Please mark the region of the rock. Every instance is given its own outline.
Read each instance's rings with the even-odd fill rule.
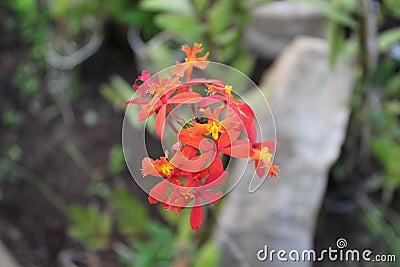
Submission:
[[[316,219],[324,194],[330,168],[339,155],[345,135],[350,112],[349,101],[356,77],[355,68],[351,61],[339,62],[333,70],[330,69],[328,59],[328,45],[324,39],[298,36],[276,61],[269,72],[264,76],[260,87],[267,96],[275,117],[277,132],[277,151],[274,163],[281,166],[280,178],[268,179],[259,190],[252,194],[248,193],[249,178],[252,174],[253,168],[246,172],[238,186],[226,197],[215,234],[215,238],[222,248],[221,266],[311,266],[312,262],[280,262],[275,258],[273,262],[262,262],[257,259],[257,252],[266,245],[270,249],[285,249],[288,253],[296,248],[300,253],[304,250],[313,248],[313,238]],[[237,175],[242,172],[237,167],[231,175]],[[273,136],[273,129],[266,136]],[[259,105],[255,109],[265,108],[265,106]],[[331,247],[336,247],[334,241]],[[257,95],[254,91],[249,94]]]
[[[323,37],[325,30],[325,17],[317,10],[310,5],[288,1],[277,1],[260,6],[252,12],[252,21],[245,31],[245,44],[256,54],[263,58],[269,59],[278,55],[285,47],[289,45],[293,38],[299,35],[306,35],[318,37]]]
[[[13,257],[8,250],[3,244],[0,240],[0,266],[3,267],[20,267],[20,266]]]

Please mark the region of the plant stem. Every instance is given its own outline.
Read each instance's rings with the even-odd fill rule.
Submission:
[[[176,134],[180,133],[179,132],[177,128],[175,126],[170,119],[167,119],[167,122]]]
[[[12,161],[7,159],[2,159],[15,170],[20,173],[20,177],[24,180],[28,182],[38,189],[39,192],[56,208],[65,215],[67,215],[67,205],[65,201],[56,193],[41,179],[36,175],[29,170],[17,164]]]

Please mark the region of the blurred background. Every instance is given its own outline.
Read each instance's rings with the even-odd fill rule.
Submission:
[[[0,7],[0,267],[28,266],[53,267],[142,266],[225,266],[220,261],[221,252],[213,237],[219,212],[224,206],[223,202],[211,211],[200,231],[195,234],[190,230],[187,212],[183,212],[179,218],[162,210],[160,206],[150,206],[145,195],[133,181],[126,167],[121,146],[121,130],[125,107],[122,103],[133,95],[132,83],[144,68],[154,73],[185,57],[180,48],[182,44],[202,43],[211,54],[210,60],[225,63],[242,71],[260,85],[264,74],[297,36],[304,35],[323,39],[329,47],[327,63],[332,70],[342,58],[352,58],[356,64],[354,81],[348,106],[351,110],[348,123],[343,131],[345,138],[335,163],[327,168],[327,188],[321,201],[313,239],[317,250],[332,244],[337,236],[345,236],[356,246],[373,248],[375,252],[390,253],[400,256],[400,32],[400,0],[269,1],[265,0],[62,0],[2,0]],[[366,266],[359,263],[348,263],[342,266]],[[157,155],[159,147],[154,138],[154,150]],[[317,266],[338,266],[318,262]],[[279,164],[283,170],[286,165],[282,159]]]

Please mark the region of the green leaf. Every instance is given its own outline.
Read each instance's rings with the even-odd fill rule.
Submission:
[[[117,222],[118,228],[123,234],[129,235],[138,233],[144,231],[149,221],[147,209],[137,199],[133,198],[130,192],[123,188],[119,188],[114,191],[111,195],[109,201],[110,206],[115,216]]]
[[[175,244],[176,244],[178,248],[184,249],[193,244],[193,238],[194,234],[193,230],[192,230],[189,222],[190,220],[190,216],[191,208],[187,208],[180,211],[180,217],[177,223],[177,232],[175,240]]]
[[[112,76],[109,84],[102,84],[100,87],[100,92],[104,98],[115,105],[116,107],[121,109],[127,107],[127,106],[122,103],[132,98],[135,92],[129,84],[121,77],[117,75]],[[143,125],[137,122],[137,116],[140,109],[140,105],[129,105],[126,112],[128,120],[131,125],[137,129],[142,129]]]
[[[121,105],[122,107],[122,103],[125,101],[120,95],[116,94],[116,93],[110,85],[106,84],[102,84],[100,87],[100,92],[103,97],[104,98],[111,103],[117,105]]]
[[[132,88],[130,84],[126,82],[123,78],[117,75],[113,75],[110,80],[111,81],[107,84],[102,84],[100,87],[100,92],[105,99],[114,104],[121,107],[123,106],[123,102],[130,99],[133,95],[135,92]]]
[[[8,149],[7,154],[7,158],[8,158],[12,161],[16,161],[20,160],[20,159],[22,155],[22,151],[20,147],[18,145],[14,144]]]
[[[22,120],[21,115],[15,110],[11,109],[7,109],[3,111],[0,116],[1,116],[1,120],[4,124],[8,126],[15,127],[19,126],[22,122]]]
[[[238,39],[239,33],[237,29],[236,28],[232,28],[225,31],[218,35],[214,36],[214,39],[215,43],[221,46],[223,46],[232,43],[236,40]]]
[[[137,267],[160,266],[172,266],[172,262],[175,249],[173,241],[174,237],[171,229],[158,223],[153,222],[148,224],[146,231],[147,236],[146,242],[135,238],[130,241],[130,247],[133,249],[127,248],[120,249],[116,251],[127,266]]]
[[[159,27],[179,36],[195,36],[203,34],[203,28],[201,24],[196,21],[194,17],[187,16],[178,14],[161,14],[155,17],[155,22]]]
[[[210,241],[208,242],[202,246],[200,248],[196,254],[194,261],[193,267],[201,267],[205,266],[210,267],[217,267],[219,262],[220,254],[220,249],[214,242]]]
[[[159,207],[159,212],[162,217],[170,224],[172,225],[176,225],[179,221],[180,220],[180,216],[179,216],[173,212],[169,211],[170,210],[165,210],[160,204]]]
[[[400,89],[400,75],[396,76],[392,76],[387,83],[387,87],[386,91],[388,91],[385,93],[390,94],[397,95],[399,93]]]
[[[389,114],[393,116],[397,116],[400,115],[400,102],[398,101],[392,100],[394,101],[387,101],[385,105],[385,111]]]
[[[387,181],[389,184],[391,190],[398,188],[400,185],[400,164],[397,163],[400,162],[400,146],[391,139],[385,136],[386,137],[377,138],[372,140],[372,150],[374,154],[385,169]]]
[[[350,11],[345,9],[348,7],[353,5],[339,5],[338,6],[336,2],[327,1],[323,0],[321,1],[309,0],[297,0],[297,2],[308,4],[316,8],[330,19],[342,25],[350,27],[354,29],[356,28],[357,24],[357,22],[349,15]]]
[[[111,231],[111,217],[107,214],[103,214],[99,211],[98,207],[94,206],[83,207],[78,205],[72,205],[68,210],[68,216],[71,221],[71,223],[68,230],[68,234],[73,238],[83,243],[87,248],[92,250],[103,249],[108,246],[109,238]]]
[[[392,157],[393,152],[392,148],[394,145],[393,141],[390,138],[386,137],[382,137],[380,138],[376,138],[372,140],[372,150],[378,161],[385,167],[388,163]]]
[[[217,1],[209,12],[208,21],[208,28],[212,35],[220,33],[226,29],[230,22],[232,17],[231,4],[232,3],[228,0],[219,0],[221,1]]]
[[[393,28],[395,29],[390,29],[383,32],[379,34],[378,41],[378,46],[380,51],[383,52],[384,52],[390,49],[392,45],[399,41],[400,41],[400,28]]]
[[[335,65],[339,56],[339,54],[342,49],[344,42],[344,34],[342,26],[337,23],[333,21],[329,21],[327,27],[327,37],[329,45],[329,62],[332,69]]]
[[[21,15],[25,13],[27,14],[29,12],[36,11],[36,0],[14,0],[12,3],[11,7],[16,11],[21,13]]]
[[[193,11],[191,6],[187,0],[144,0],[142,1],[141,1],[139,6],[144,10],[150,11],[154,11],[158,12],[160,11],[165,13],[169,12],[174,13],[178,13],[188,15],[192,15]]]
[[[109,196],[111,191],[110,187],[106,184],[103,182],[96,182],[98,183],[93,183],[89,184],[86,190],[87,194],[90,196],[95,196],[104,198]]]
[[[195,8],[200,12],[204,12],[208,6],[210,1],[211,0],[194,0]]]
[[[151,73],[154,73],[171,66],[171,62],[174,62],[174,58],[172,54],[174,51],[169,47],[167,43],[160,43],[159,45],[149,46],[147,52],[148,57],[149,57],[151,69],[150,68]]]
[[[125,100],[130,98],[133,95],[134,91],[132,88],[132,86],[124,80],[121,76],[115,75],[111,77],[111,84],[112,86]]]
[[[400,18],[400,1],[396,0],[384,0],[383,2],[386,7],[389,11],[391,13],[398,18]]]
[[[343,25],[350,27],[354,29],[355,28],[357,24],[355,20],[352,17],[339,7],[336,7],[332,4],[327,1],[323,1],[319,6],[321,11],[322,12],[329,18],[334,21]]]
[[[247,50],[242,49],[238,54],[236,58],[232,63],[231,65],[232,67],[237,69],[247,75],[250,75],[253,70],[255,62],[255,60],[253,56],[246,51]]]
[[[125,168],[125,162],[122,147],[119,145],[114,145],[111,150],[109,154],[108,165],[108,169],[112,175],[113,173],[114,175],[122,172]]]
[[[387,178],[389,183],[392,187],[393,189],[397,189],[400,185],[400,163],[399,165],[400,159],[400,153],[396,153],[394,158],[390,161],[387,164],[387,169],[386,167],[387,173]]]

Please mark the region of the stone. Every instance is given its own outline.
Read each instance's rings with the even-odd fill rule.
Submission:
[[[325,33],[325,28],[326,20],[323,14],[310,5],[289,1],[278,1],[266,4],[257,7],[252,13],[252,21],[247,28],[245,32],[244,43],[251,51],[262,58],[269,59],[274,58],[290,44],[294,37],[300,35],[304,35],[318,37],[323,37]]]
[[[294,249],[300,252],[313,248],[313,240],[316,220],[324,194],[330,168],[339,155],[341,146],[344,141],[350,110],[350,98],[356,79],[356,68],[351,58],[339,62],[333,69],[329,66],[328,53],[328,44],[324,39],[311,37],[297,37],[275,62],[271,68],[264,76],[260,87],[270,103],[275,119],[277,131],[277,150],[274,163],[281,166],[280,177],[266,180],[259,190],[252,194],[248,193],[249,179],[252,175],[253,168],[247,168],[245,175],[235,189],[226,196],[214,235],[222,250],[221,266],[294,266],[307,267],[313,265],[310,261],[292,262],[279,262],[275,256],[274,261],[261,262],[257,258],[257,252],[267,245],[269,250],[283,249],[289,252]],[[260,98],[253,89],[247,97]],[[233,177],[242,171],[234,166]],[[257,105],[255,109],[263,109],[266,105]],[[274,136],[273,128],[266,136]],[[334,241],[331,247],[336,247]]]
[[[16,261],[15,259],[11,254],[8,249],[4,246],[2,242],[0,240],[0,266],[3,267],[20,267],[20,266]]]

